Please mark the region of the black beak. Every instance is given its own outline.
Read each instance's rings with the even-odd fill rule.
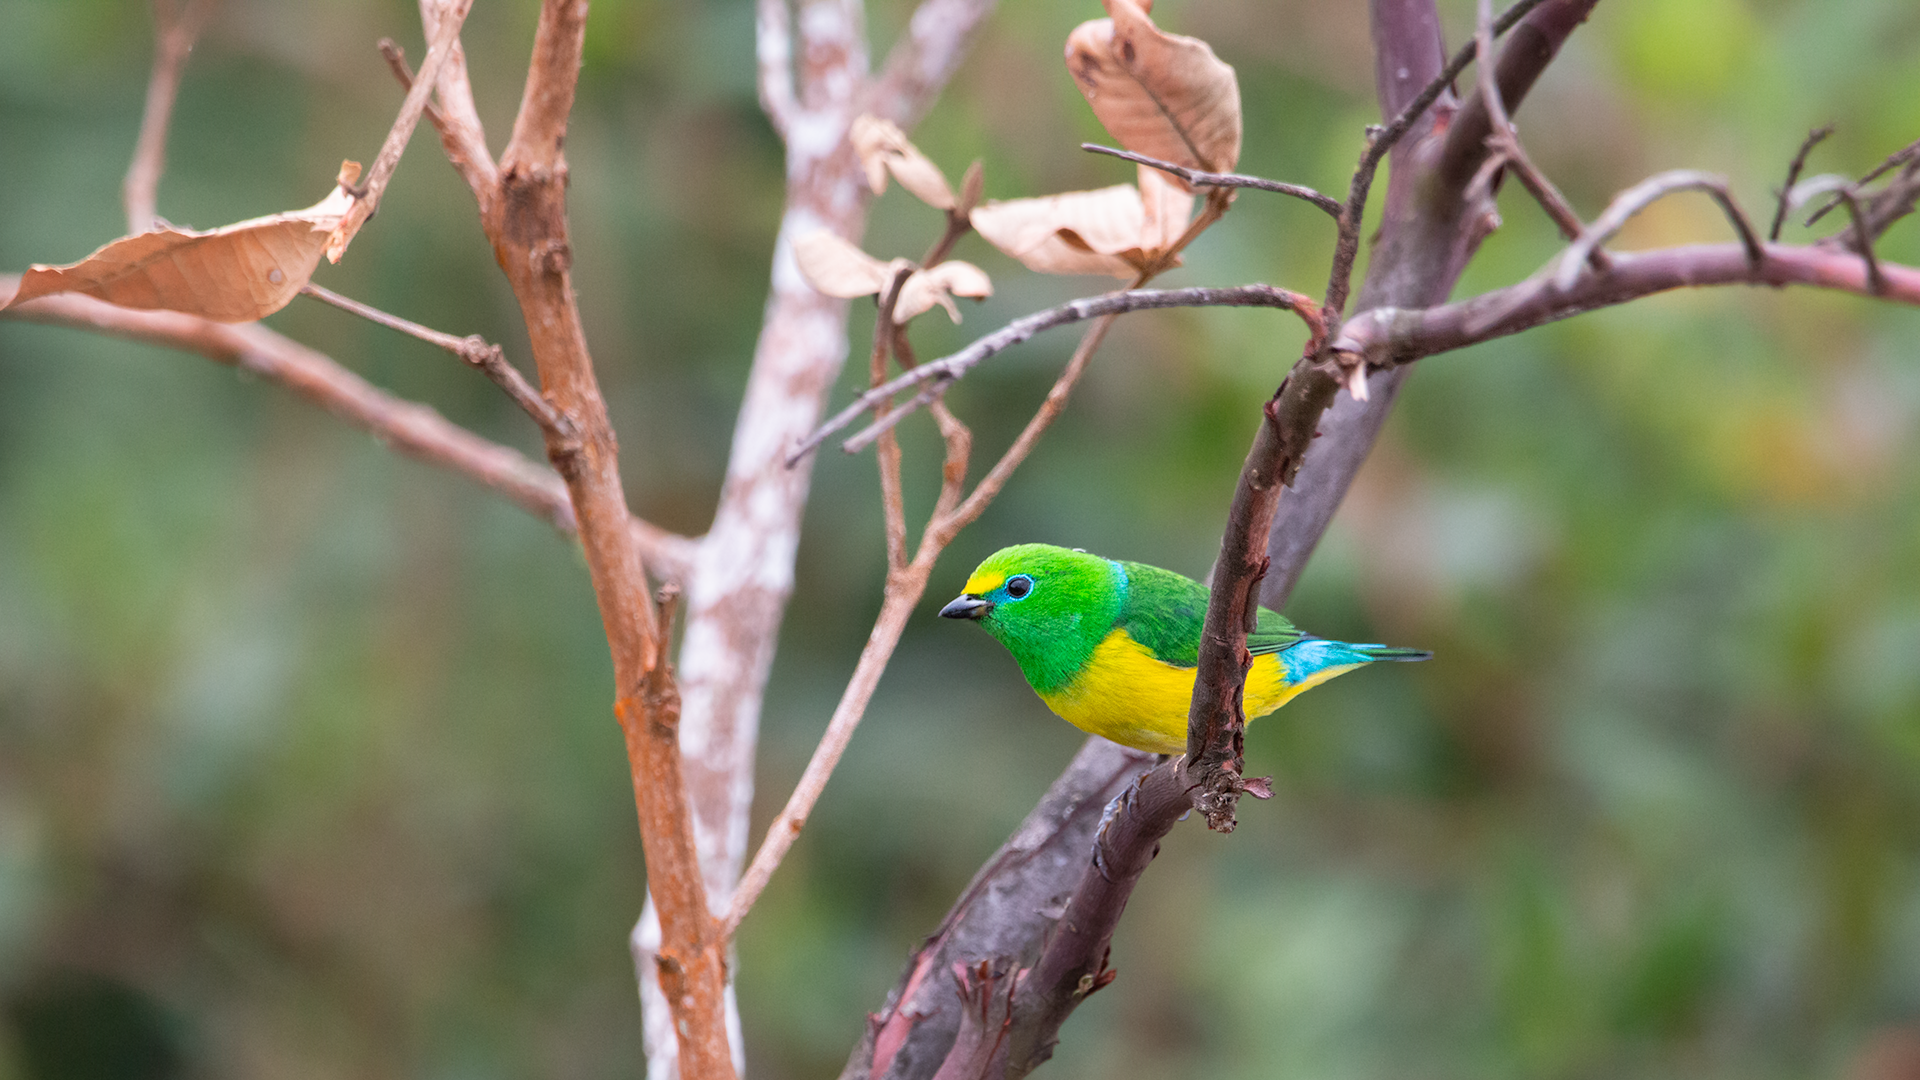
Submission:
[[[939,615],[942,617],[958,619],[979,619],[994,607],[992,603],[980,597],[968,594],[963,594],[952,601],[940,610]]]

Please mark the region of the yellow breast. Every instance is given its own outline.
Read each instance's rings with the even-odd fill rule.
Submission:
[[[1055,713],[1081,729],[1123,745],[1155,753],[1182,753],[1186,746],[1187,721],[1196,668],[1180,667],[1159,660],[1124,630],[1115,629],[1098,646],[1078,676],[1061,690],[1040,696]],[[1271,713],[1300,692],[1359,665],[1333,667],[1316,673],[1300,683],[1288,684],[1284,668],[1276,655],[1256,656],[1244,692],[1245,711],[1249,719]]]

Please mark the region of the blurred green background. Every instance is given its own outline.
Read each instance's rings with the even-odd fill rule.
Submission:
[[[1423,363],[1289,612],[1320,634],[1432,647],[1435,662],[1343,678],[1254,728],[1248,766],[1279,781],[1230,839],[1182,825],[1143,884],[1113,950],[1120,978],[1072,1019],[1050,1074],[1063,1077],[1895,1077],[1902,1027],[1920,1018],[1920,313],[1807,291],[1723,290],[1658,298]],[[603,641],[579,556],[550,530],[466,482],[397,457],[283,392],[197,358],[75,332],[0,321],[0,1077],[635,1077],[642,1065],[626,937],[645,883]],[[1258,405],[1299,345],[1287,316],[1239,311],[1131,315],[1033,461],[947,557],[844,767],[740,939],[739,990],[755,1077],[832,1076],[911,949],[1078,746],[986,636],[931,617],[981,555],[1009,541],[1046,540],[1204,573]],[[639,513],[694,533],[710,514],[764,298],[782,155],[755,104],[748,0],[598,0],[570,143],[577,283]],[[1757,217],[1807,128],[1839,122],[1813,169],[1857,173],[1920,133],[1920,10],[1908,0],[1606,0],[1520,114],[1531,151],[1586,216],[1647,172],[1686,166],[1724,172]],[[202,228],[314,202],[343,158],[372,155],[400,97],[372,44],[391,34],[420,56],[417,15],[401,0],[225,0],[183,83],[159,212]],[[124,229],[118,189],[141,113],[151,35],[138,0],[4,0],[0,12],[0,269],[74,260]],[[1342,192],[1374,105],[1364,4],[1323,0],[1162,0],[1161,24],[1208,38],[1239,71],[1248,119],[1244,169]],[[1058,60],[1063,37],[1095,4],[1005,4],[916,139],[952,175],[980,156],[993,198],[1117,183],[1128,167],[1073,148],[1101,135]],[[758,829],[802,768],[878,607],[883,557],[872,462],[823,454],[765,725]],[[525,365],[524,334],[459,182],[424,135],[350,258],[317,281],[444,330],[487,334]],[[432,349],[303,299],[269,321],[383,385],[533,453],[532,427],[489,384]],[[1332,230],[1311,208],[1249,194],[1167,282],[1321,287]],[[950,395],[988,454],[1010,441],[1072,345],[1059,333],[993,361]],[[496,151],[517,103],[535,4],[480,2],[465,38]],[[954,329],[930,317],[915,332],[922,356],[1105,282],[1032,276],[970,238],[959,252],[993,272],[1000,292]],[[1513,186],[1462,294],[1518,280],[1557,248],[1539,212]],[[1705,199],[1683,195],[1641,217],[1623,246],[1723,238],[1728,230]],[[915,255],[937,232],[936,216],[895,191],[875,206],[870,251]],[[923,420],[906,428],[913,512],[931,499],[934,440]],[[869,16],[882,49],[910,8],[882,0]],[[1920,262],[1920,226],[1905,222],[1882,252]],[[1473,5],[1448,0],[1450,39],[1467,34]]]

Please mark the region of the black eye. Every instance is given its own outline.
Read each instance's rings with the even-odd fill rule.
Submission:
[[[1028,575],[1016,575],[1008,580],[1006,584],[1006,590],[1009,597],[1016,600],[1023,598],[1031,592],[1033,587],[1033,580]]]

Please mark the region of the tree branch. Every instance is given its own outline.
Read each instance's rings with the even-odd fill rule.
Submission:
[[[1490,223],[1483,208],[1465,199],[1466,188],[1487,154],[1484,131],[1463,134],[1473,102],[1443,130],[1417,130],[1396,151],[1379,233],[1355,307],[1358,312],[1384,306],[1409,308],[1443,304]],[[1393,367],[1370,378],[1366,402],[1342,394],[1320,423],[1320,434],[1269,537],[1268,554],[1272,561],[1262,587],[1262,603],[1280,610],[1384,423],[1409,368]],[[1503,102],[1510,113],[1519,109],[1529,89],[1597,0],[1546,0],[1510,31],[1495,68]],[[1439,70],[1439,47],[1388,49],[1386,43],[1406,38],[1425,41],[1432,0],[1375,0],[1375,39],[1383,44],[1376,58],[1383,115],[1390,116],[1407,107],[1384,95],[1401,66],[1409,66],[1418,79],[1422,57],[1432,52],[1426,70]],[[1392,17],[1413,25],[1414,30],[1383,28],[1379,24]]]
[[[327,253],[330,260],[337,262],[359,230],[374,213],[434,88],[435,83],[456,44],[459,31],[471,7],[472,0],[451,0],[430,40],[430,45],[415,85],[409,88],[400,110],[365,179],[352,192],[355,196],[352,204],[328,240]]]
[[[1757,270],[1742,244],[1685,246],[1617,256],[1609,274],[1583,274],[1568,287],[1560,288],[1553,273],[1544,272],[1524,282],[1454,304],[1414,310],[1378,308],[1353,317],[1331,343],[1332,350],[1355,354],[1375,366],[1395,365],[1525,330],[1534,326],[1676,288],[1727,285],[1783,286],[1806,285],[1920,305],[1920,268],[1881,262],[1882,291],[1875,293],[1863,260],[1853,252],[1818,246],[1767,245]]]
[[[1756,268],[1765,260],[1765,253],[1749,221],[1731,195],[1724,178],[1692,170],[1674,170],[1651,177],[1617,196],[1600,217],[1571,244],[1561,258],[1556,274],[1558,287],[1563,290],[1570,288],[1590,254],[1614,235],[1636,214],[1666,195],[1688,190],[1699,190],[1708,193],[1720,207],[1739,236],[1749,262]]]
[[[1786,217],[1789,212],[1794,189],[1808,157],[1813,149],[1833,133],[1835,125],[1829,124],[1811,131],[1803,141],[1790,163],[1784,184],[1777,193],[1775,214],[1768,234],[1768,242],[1778,242]]]
[[[624,525],[625,505],[616,441],[589,354],[571,281],[571,250],[565,200],[567,169],[563,148],[584,46],[586,4],[576,0],[543,0],[522,102],[500,163],[498,192],[479,198],[485,230],[522,310],[544,391],[579,430],[577,447],[548,436],[548,455],[565,480],[579,521],[581,541],[613,660],[616,714],[625,735],[651,895],[659,916],[662,940],[654,958],[659,984],[671,1013],[683,1075],[700,1080],[729,1080],[735,1074],[727,1026],[725,945],[709,909],[679,748],[680,696],[666,654],[665,633],[646,585],[642,554]],[[424,69],[412,94],[432,80]]]
[[[332,359],[259,324],[224,324],[175,312],[126,309],[77,293],[63,293],[37,299],[6,311],[5,317],[94,331],[197,354],[276,383],[371,435],[401,454],[462,474],[493,490],[569,537],[578,531],[563,481],[550,469],[451,422],[426,405],[400,399],[373,386]],[[634,517],[628,525],[655,571],[668,580],[684,580],[692,565],[695,542]],[[10,295],[19,282],[16,275],[0,275],[0,296]]]
[[[155,56],[133,158],[123,182],[123,197],[130,234],[143,233],[155,227],[157,186],[164,170],[167,136],[185,62],[213,10],[216,0],[152,0],[151,8],[155,24]]]
[[[501,347],[487,342],[478,335],[459,337],[432,329],[361,303],[327,289],[310,283],[302,287],[301,293],[380,325],[442,348],[483,373],[500,388],[550,436],[563,441],[577,438],[577,429],[565,415],[559,412],[526,381],[519,371],[506,361]]]
[[[1329,215],[1337,222],[1341,219],[1343,203],[1309,187],[1247,175],[1214,173],[1188,168],[1175,163],[1093,143],[1082,143],[1082,150],[1111,156],[1167,172],[1197,186],[1248,188],[1287,195],[1310,203]]]
[[[1167,290],[1139,289],[1119,291],[1076,300],[1019,319],[948,356],[916,367],[867,392],[816,429],[787,456],[789,463],[797,463],[833,434],[848,427],[863,412],[883,407],[884,400],[921,384],[951,385],[981,362],[1050,328],[1097,317],[1153,308],[1214,306],[1265,306],[1291,310],[1309,320],[1309,329],[1314,328],[1316,307],[1302,295],[1263,283],[1223,288],[1201,287]],[[876,425],[860,432],[858,445],[850,438],[846,449],[853,453],[885,429]],[[894,411],[894,423],[905,414]]]
[[[1063,907],[1103,820],[1102,810],[1153,763],[1152,755],[1124,748],[1092,736],[1007,842],[987,861],[907,967],[850,1058],[840,1080],[930,1077],[948,1055],[961,1024],[963,1002],[943,976],[956,963],[998,958],[1012,965],[1029,965],[1040,953],[1042,940]]]

